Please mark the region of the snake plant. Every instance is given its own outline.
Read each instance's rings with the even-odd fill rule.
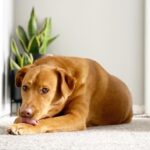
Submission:
[[[52,38],[51,30],[52,32],[51,18],[47,18],[44,20],[44,24],[42,28],[43,29],[38,30],[37,19],[34,8],[32,8],[31,14],[28,23],[28,32],[26,33],[22,26],[19,25],[16,30],[16,34],[20,42],[23,49],[26,53],[39,54],[45,54],[49,45],[59,36],[57,35],[53,37]]]
[[[11,44],[11,49],[13,54],[15,58],[15,59],[10,58],[10,69],[13,70],[19,70],[26,65],[34,63],[33,62],[33,57],[31,53],[29,53],[29,54],[25,52],[22,54],[21,55],[18,49],[17,45],[14,39],[12,39]]]
[[[15,40],[13,39],[12,38],[11,45],[11,50],[13,54],[15,57],[15,59],[10,58],[10,68],[13,69],[19,69],[23,67],[25,65],[29,64],[33,62],[33,58],[32,54],[46,54],[48,46],[58,37],[58,35],[54,36],[52,36],[52,25],[51,18],[45,18],[44,23],[42,29],[38,29],[37,19],[34,8],[32,8],[32,9],[28,23],[27,32],[25,30],[22,26],[19,25],[16,30],[16,34],[19,42],[23,50],[23,53],[20,53],[17,45]]]

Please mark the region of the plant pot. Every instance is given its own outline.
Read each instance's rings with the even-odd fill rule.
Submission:
[[[34,60],[35,60],[45,55],[43,54],[33,54],[33,56]]]
[[[53,56],[55,54],[49,53],[51,54],[47,53],[49,54],[32,54],[34,59],[35,60],[44,56]]]
[[[10,85],[11,97],[11,101],[15,102],[18,103],[16,102],[21,102],[21,88],[17,87],[15,83],[15,78],[17,71],[18,70],[13,70],[11,71],[10,72]]]

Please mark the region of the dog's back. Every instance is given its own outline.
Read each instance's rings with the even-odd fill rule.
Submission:
[[[35,62],[36,65],[47,64],[48,64],[53,67],[59,67],[64,69],[72,75],[76,80],[76,88],[72,95],[71,94],[71,98],[78,96],[81,94],[85,94],[87,96],[85,96],[88,107],[87,121],[87,125],[98,125],[113,124],[126,123],[131,121],[132,115],[132,104],[131,95],[126,85],[120,80],[114,76],[110,75],[101,65],[96,62],[92,60],[88,59],[73,57],[52,56],[48,56],[40,59]]]

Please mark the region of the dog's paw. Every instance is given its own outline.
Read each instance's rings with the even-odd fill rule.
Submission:
[[[7,130],[8,135],[9,134],[18,135],[29,134],[33,134],[34,133],[33,130],[34,132],[33,126],[28,124],[22,123],[17,123],[19,124],[14,124],[10,126]]]

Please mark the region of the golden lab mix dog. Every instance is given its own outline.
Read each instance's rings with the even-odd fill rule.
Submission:
[[[132,117],[132,105],[131,96],[129,91],[126,85],[120,80],[114,76],[110,74],[100,65],[96,62],[92,60],[88,59],[79,58],[71,57],[51,56],[47,56],[37,60],[33,65],[26,66],[19,71],[16,76],[16,85],[21,88],[22,100],[22,104],[19,110],[18,117],[15,121],[13,125],[8,128],[8,133],[17,135],[24,134],[30,134],[50,132],[61,131],[71,131],[82,130],[89,126],[106,125],[112,125],[116,124],[127,123],[131,121]]]

